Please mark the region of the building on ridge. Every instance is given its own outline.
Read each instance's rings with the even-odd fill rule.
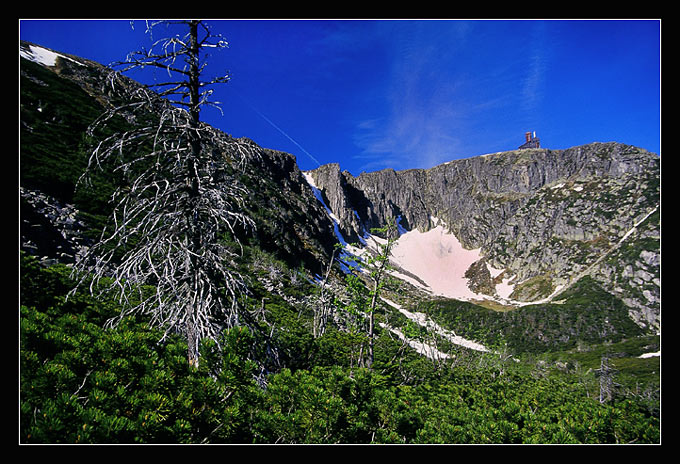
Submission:
[[[520,146],[519,145],[519,149],[534,148],[540,148],[540,139],[536,137],[536,135],[535,131],[531,132],[526,132],[525,135],[525,143]]]

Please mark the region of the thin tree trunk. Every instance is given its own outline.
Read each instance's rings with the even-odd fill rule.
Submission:
[[[187,356],[189,365],[198,369],[199,361],[198,343],[196,330],[191,321],[187,321],[186,328],[186,334],[188,350],[187,351]]]
[[[392,231],[390,227],[387,228],[387,244],[382,251],[382,255],[378,269],[373,279],[373,288],[371,302],[369,310],[369,354],[368,367],[371,368],[374,360],[374,319],[380,287],[385,271],[388,265],[391,252],[392,242]]]
[[[330,301],[327,302],[326,289],[337,251],[337,249],[334,249],[328,264],[324,279],[321,284],[319,299],[319,304],[321,308],[316,307],[314,315],[313,334],[314,338],[318,338],[324,334],[327,323],[327,320],[330,314]]]
[[[368,362],[368,368],[371,368],[374,360],[374,319],[375,309],[377,304],[378,288],[379,280],[374,281],[374,286],[371,304],[369,314],[369,326],[368,333],[369,331]]]
[[[201,149],[200,137],[198,133],[200,108],[199,103],[199,92],[200,88],[199,73],[198,21],[192,21],[189,26],[190,32],[190,60],[189,83],[190,104],[189,108],[190,120],[190,127],[189,134],[192,162],[188,164],[190,171],[187,177],[191,179],[190,198],[188,205],[191,207],[200,195],[200,181],[197,167]],[[195,210],[187,211],[191,218],[192,228],[192,251],[190,259],[191,266],[190,274],[194,280],[191,284],[195,289],[197,285],[197,271],[199,267],[198,258],[202,244],[202,239],[200,231],[199,219]],[[187,325],[188,361],[191,366],[198,367],[199,354],[198,349],[199,343],[197,329],[193,325],[193,317],[187,317]],[[189,314],[193,314],[196,308],[188,308]]]

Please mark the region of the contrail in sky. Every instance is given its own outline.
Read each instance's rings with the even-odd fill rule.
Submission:
[[[294,144],[319,166],[321,166],[320,162],[306,150],[295,140],[279,127],[272,121],[260,111],[256,108],[250,103],[239,93],[235,92],[248,106],[267,122],[274,128],[278,131]]]

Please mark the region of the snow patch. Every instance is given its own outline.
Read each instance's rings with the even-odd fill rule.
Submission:
[[[400,224],[402,218],[401,215],[397,217],[396,222],[398,232],[400,236],[408,232],[409,231]]]
[[[501,274],[503,271],[503,269],[496,269],[487,263],[487,268],[489,271],[492,278],[494,278]]]
[[[316,185],[312,176],[310,172],[303,172],[303,175],[307,182],[310,186],[314,194],[318,201],[322,204],[332,221],[334,226],[334,230],[336,237],[343,246],[347,246],[347,243],[342,235],[339,230],[339,218],[333,214],[332,210],[329,208],[323,199],[320,189]]]
[[[403,334],[399,329],[390,327],[383,323],[378,323],[381,327],[388,330],[397,336],[400,340],[404,341],[418,353],[427,357],[433,360],[439,360],[451,358],[452,355],[443,352],[428,344],[416,340],[410,339]]]
[[[334,233],[339,242],[343,247],[338,260],[342,270],[345,274],[350,273],[350,267],[358,267],[352,256],[348,252],[356,256],[360,256],[361,252],[360,250],[347,243],[340,231],[339,227],[340,221],[338,217],[334,215],[332,211],[325,202],[320,190],[316,185],[313,177],[310,172],[302,172],[303,176],[309,185],[316,199],[322,204],[333,224],[334,229]]]
[[[481,249],[466,250],[455,236],[449,232],[437,221],[438,226],[426,232],[414,230],[405,233],[399,237],[392,250],[392,260],[395,265],[415,275],[425,283],[433,294],[458,299],[467,299],[478,298],[482,296],[468,289],[468,280],[464,275],[469,266],[481,258]]]
[[[499,297],[508,300],[514,289],[514,284],[511,284],[512,277],[510,278],[502,279],[502,282],[496,285],[496,291]]]
[[[28,45],[28,50],[20,47],[20,56],[28,60],[47,66],[52,67],[56,65],[57,58],[67,59],[77,64],[83,65],[77,61],[63,55],[44,48],[32,45]]]
[[[455,334],[453,331],[445,329],[437,324],[429,318],[426,314],[418,312],[412,312],[405,309],[400,305],[385,298],[380,298],[386,303],[396,309],[410,320],[425,328],[434,332],[453,343],[471,349],[482,352],[489,352],[489,350],[483,345],[467,339]]]
[[[466,250],[452,232],[448,232],[447,224],[439,218],[431,217],[434,228],[426,232],[415,230],[409,231],[401,226],[401,215],[397,220],[399,235],[392,248],[391,259],[393,265],[399,269],[391,270],[392,275],[430,294],[462,300],[490,299],[488,295],[478,294],[469,289],[465,273],[470,266],[481,258],[481,249]],[[345,274],[350,271],[349,266],[360,269],[356,263],[367,251],[380,252],[380,245],[386,244],[386,240],[368,233],[360,238],[362,248],[349,245],[339,230],[340,220],[327,205],[310,172],[302,172],[304,177],[318,201],[322,204],[333,224],[336,237],[344,249],[338,260]],[[497,294],[502,298],[507,299],[513,290],[509,277],[496,286]],[[502,271],[487,265],[492,277],[499,276]],[[407,274],[415,275],[416,279]]]

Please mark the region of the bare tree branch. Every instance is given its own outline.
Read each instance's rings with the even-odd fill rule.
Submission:
[[[107,126],[114,116],[121,115],[134,124],[130,129],[102,138],[92,152],[87,169],[80,181],[87,182],[91,171],[107,164],[123,180],[111,198],[113,212],[110,226],[103,231],[101,238],[76,265],[76,271],[83,272],[82,280],[91,279],[89,290],[113,292],[123,308],[119,316],[108,322],[113,325],[131,314],[149,315],[151,325],[164,328],[164,337],[171,333],[182,333],[187,337],[189,362],[197,365],[200,340],[207,338],[217,341],[220,330],[248,322],[248,312],[239,310],[239,298],[248,291],[246,278],[237,271],[236,261],[241,251],[237,236],[239,232],[254,228],[254,221],[242,212],[247,192],[238,182],[234,163],[241,163],[250,150],[237,140],[230,140],[223,151],[216,149],[215,131],[199,121],[198,114],[211,92],[199,93],[200,79],[199,53],[202,46],[223,47],[226,41],[211,42],[215,37],[203,23],[190,21],[188,35],[155,41],[152,49],[160,48],[158,53],[152,51],[133,53],[125,64],[123,71],[146,66],[165,68],[172,79],[179,74],[179,79],[160,84],[171,88],[156,94],[147,87],[133,85],[116,72],[110,74],[108,81],[110,88],[124,103],[108,110],[91,126],[89,133],[94,135]],[[168,95],[181,95],[183,102],[163,99]],[[197,35],[199,25],[206,34],[199,42]],[[222,83],[228,80],[225,76],[209,83]],[[180,103],[188,107],[189,111],[176,107]],[[175,66],[182,58],[185,67]]]

